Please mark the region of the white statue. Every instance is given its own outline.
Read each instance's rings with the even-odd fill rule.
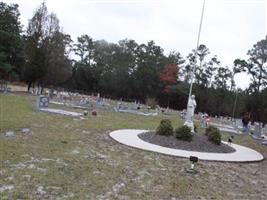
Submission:
[[[194,118],[194,112],[197,105],[195,99],[195,95],[193,95],[189,98],[188,102],[187,107],[186,119],[185,124],[186,125],[191,128],[191,132],[194,132],[194,126],[193,122]]]

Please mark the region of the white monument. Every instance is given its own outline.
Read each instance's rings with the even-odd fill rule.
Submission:
[[[189,99],[187,106],[187,111],[184,125],[185,125],[191,128],[191,132],[194,132],[194,126],[193,122],[194,118],[194,112],[197,105],[195,99],[195,95],[192,95]]]

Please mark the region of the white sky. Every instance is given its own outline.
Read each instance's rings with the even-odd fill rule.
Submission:
[[[185,58],[196,46],[197,35],[203,0],[63,0],[47,0],[45,1],[49,11],[57,14],[64,32],[70,34],[75,42],[78,35],[87,34],[96,40],[100,39],[104,39],[109,42],[117,42],[122,39],[133,39],[139,43],[145,43],[150,40],[154,40],[156,44],[162,46],[166,55],[171,50],[179,51]],[[218,55],[218,59],[225,65],[232,66],[235,58],[246,58],[247,51],[258,41],[265,38],[267,34],[267,0],[206,0],[206,4],[200,42],[208,47],[212,55]],[[29,20],[42,0],[3,0],[7,3],[18,3],[21,16],[21,22],[26,27]],[[249,78],[244,75],[238,75],[235,79],[238,86],[243,89],[248,86]]]

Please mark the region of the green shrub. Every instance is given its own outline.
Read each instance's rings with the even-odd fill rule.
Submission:
[[[156,132],[156,134],[168,136],[171,135],[173,135],[173,128],[170,120],[168,119],[165,119],[161,120],[160,124],[157,129]]]
[[[194,123],[194,132],[197,133],[197,127]]]
[[[180,127],[175,130],[175,137],[178,139],[187,141],[191,141],[193,137],[193,133],[192,135],[191,130],[188,126],[184,125],[185,126]]]
[[[208,136],[211,132],[219,130],[217,128],[213,126],[208,126],[210,127],[206,128],[205,135]]]
[[[214,143],[215,144],[220,145],[221,143],[221,134],[219,129],[215,127],[211,126],[210,127],[206,129],[206,135],[208,136],[208,140]]]

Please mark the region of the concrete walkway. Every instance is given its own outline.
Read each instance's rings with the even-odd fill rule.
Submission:
[[[234,144],[231,145],[236,151],[232,153],[207,153],[194,151],[190,151],[175,149],[164,147],[146,142],[140,139],[138,135],[145,132],[148,132],[148,130],[130,129],[124,129],[111,132],[109,136],[120,143],[133,147],[149,151],[156,152],[168,155],[188,158],[191,156],[197,156],[201,160],[215,161],[232,162],[249,162],[260,161],[264,159],[264,158],[261,154],[254,150],[240,145]]]

